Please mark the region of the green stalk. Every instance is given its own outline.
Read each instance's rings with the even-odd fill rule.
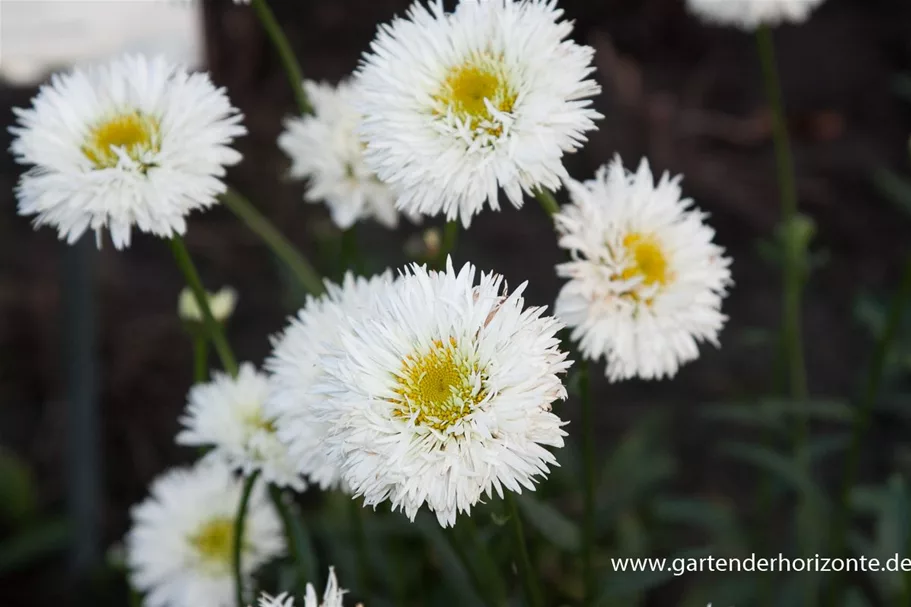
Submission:
[[[795,172],[785,114],[772,32],[766,24],[757,29],[757,43],[765,90],[772,114],[772,131],[781,204],[781,234],[785,248],[783,266],[782,334],[787,364],[789,393],[797,409],[793,440],[796,466],[809,479],[811,470],[806,446],[809,432],[806,402],[808,393],[802,342],[801,319],[801,281],[803,249],[796,234],[798,204]],[[809,535],[814,532],[815,523],[811,518],[809,497],[801,493],[798,506],[798,528],[803,530],[800,535],[804,551],[809,555]],[[815,602],[815,587],[808,585],[805,600],[809,603]]]
[[[343,277],[348,270],[353,270],[355,274],[364,274],[364,268],[358,245],[357,232],[357,223],[348,229],[342,232],[341,245],[341,266],[340,277]]]
[[[505,589],[497,567],[488,550],[480,540],[478,532],[473,520],[470,516],[458,517],[457,522],[449,532],[445,533],[456,553],[465,566],[472,578],[478,593],[489,607],[505,607],[508,603]]]
[[[301,522],[295,517],[284,500],[281,488],[270,484],[268,489],[271,500],[282,521],[288,541],[291,556],[297,571],[298,594],[304,595],[306,591],[306,584],[309,579],[310,571],[307,565],[309,561],[309,555],[303,554],[304,548],[299,534]]]
[[[239,504],[235,524],[233,540],[233,552],[232,559],[235,582],[236,597],[238,607],[245,607],[241,558],[244,530],[250,496],[255,482],[259,474],[258,470],[245,479],[240,503]]]
[[[350,511],[351,521],[356,546],[357,560],[360,588],[360,594],[366,596],[370,596],[372,587],[372,582],[370,571],[368,549],[367,541],[363,518],[364,516],[363,508],[359,505],[356,499],[352,498],[350,501]]]
[[[852,427],[851,439],[838,501],[836,503],[837,513],[833,527],[833,557],[838,558],[846,551],[848,524],[850,518],[850,492],[856,480],[862,443],[869,426],[872,412],[879,394],[888,355],[901,327],[903,315],[911,297],[911,254],[906,260],[899,288],[892,300],[885,324],[876,344],[865,386],[864,397],[856,411]],[[840,593],[839,583],[829,586],[826,604],[835,606]],[[911,593],[911,579],[906,578],[906,592]]]
[[[192,291],[203,316],[203,324],[212,342],[225,370],[232,376],[236,376],[238,371],[237,363],[226,339],[221,325],[215,320],[210,309],[206,292],[203,287],[197,271],[181,237],[175,234],[169,241],[176,263],[184,275],[188,285]]]
[[[434,266],[440,269],[445,269],[446,260],[451,253],[455,250],[458,239],[459,231],[459,225],[458,221],[448,221],[445,225],[441,246],[439,252],[435,261]]]
[[[595,530],[595,443],[593,406],[590,389],[590,365],[586,360],[582,365],[580,371],[580,387],[582,406],[583,458],[585,482],[583,525],[583,559],[584,605],[589,606],[594,604],[595,584],[593,561]]]
[[[289,80],[296,103],[301,114],[311,113],[312,109],[303,87],[303,73],[291,47],[266,0],[252,0],[251,5],[267,34],[278,52],[281,62]]]
[[[544,607],[544,602],[538,580],[532,566],[520,513],[514,497],[511,492],[505,491],[505,499],[509,510],[510,524],[513,532],[514,550],[518,558],[517,566],[523,585],[527,601],[531,607]]]
[[[553,193],[546,189],[540,188],[534,191],[535,198],[537,199],[543,209],[551,216],[559,212],[560,206],[553,194]]]
[[[252,203],[236,191],[229,188],[221,197],[222,202],[252,230],[273,252],[280,259],[284,262],[308,291],[315,295],[324,293],[324,286],[321,277],[306,258],[279,232],[271,222],[254,207]]]
[[[204,336],[199,335],[193,336],[194,362],[194,383],[199,384],[207,381],[208,369],[208,343]]]

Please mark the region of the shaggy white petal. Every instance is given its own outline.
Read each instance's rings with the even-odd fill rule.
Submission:
[[[235,468],[241,468],[246,476],[260,470],[266,480],[280,486],[288,486],[297,491],[306,490],[306,483],[300,475],[288,449],[277,437],[274,419],[264,411],[270,392],[269,376],[259,373],[251,363],[242,363],[236,378],[217,371],[213,373],[211,382],[196,385],[190,390],[186,412],[180,420],[185,429],[177,435],[176,442],[181,445],[214,447],[206,456],[222,459]]]
[[[295,178],[309,180],[304,200],[316,203],[325,201],[334,222],[340,229],[347,229],[360,220],[373,218],[386,227],[393,228],[398,224],[399,212],[395,209],[395,196],[363,162],[363,145],[355,133],[360,117],[353,104],[358,92],[350,82],[342,81],[337,86],[305,80],[304,87],[313,108],[313,114],[286,119],[284,132],[278,137],[278,145],[292,160],[290,175]]]
[[[825,0],[686,0],[690,11],[708,22],[739,27],[746,30],[754,30],[761,25],[778,25],[785,22],[798,23],[805,21],[816,7]]]
[[[567,397],[559,376],[570,366],[555,334],[563,326],[540,308],[524,308],[523,286],[504,296],[502,276],[484,273],[475,285],[476,269],[468,263],[456,274],[450,260],[442,273],[414,265],[375,295],[375,306],[339,327],[335,346],[323,354],[324,375],[314,389],[313,415],[327,425],[324,447],[339,464],[343,480],[370,506],[388,500],[412,520],[425,503],[443,526],[453,526],[458,512],[468,513],[485,493],[534,489],[535,478],[545,475],[556,460],[548,447],[563,447],[563,422],[550,411],[553,401]]]
[[[132,228],[166,238],[186,232],[186,216],[193,210],[216,204],[216,196],[224,192],[225,167],[239,162],[242,156],[230,146],[234,138],[245,133],[239,112],[231,105],[223,89],[216,89],[206,73],[190,73],[159,58],[150,60],[141,56],[128,56],[103,66],[56,75],[41,88],[30,109],[14,109],[19,123],[10,129],[15,138],[10,149],[19,163],[32,166],[22,177],[16,190],[20,215],[34,215],[35,226],[47,224],[56,227],[59,237],[73,243],[88,229],[94,230],[100,247],[102,230],[108,228],[114,245],[118,250],[130,245]]]
[[[131,586],[145,594],[143,604],[149,607],[171,607],[189,605],[196,607],[235,607],[232,565],[233,526],[242,491],[242,482],[221,462],[211,460],[198,463],[193,468],[175,468],[158,477],[151,485],[150,496],[131,510],[133,524],[125,542]],[[253,573],[265,563],[285,553],[285,541],[280,521],[263,489],[265,483],[259,482],[254,486],[249,503],[242,546],[242,573],[245,586],[249,588]]]
[[[366,144],[365,162],[397,195],[397,208],[426,215],[444,214],[449,221],[460,218],[466,229],[485,204],[499,210],[499,188],[516,208],[523,204],[523,191],[530,194],[534,188],[558,189],[566,175],[562,156],[581,147],[599,114],[590,108],[590,98],[601,90],[591,78],[593,49],[568,40],[573,23],[561,20],[562,12],[553,0],[462,0],[453,13],[445,13],[441,1],[412,5],[406,16],[381,26],[355,77],[362,93],[357,96],[357,106],[364,117],[358,132]]]
[[[343,598],[347,591],[340,588],[333,567],[329,568],[329,576],[322,600],[319,600],[314,586],[310,583],[307,584],[303,607],[343,607]],[[259,607],[294,607],[294,600],[287,592],[274,597],[264,593],[259,600]]]
[[[556,315],[572,328],[572,339],[579,341],[580,350],[587,359],[607,358],[606,375],[613,381],[635,377],[654,379],[673,376],[681,364],[699,357],[698,342],[707,341],[717,345],[717,335],[727,318],[719,311],[730,280],[729,259],[723,256],[723,249],[712,243],[714,231],[704,223],[705,214],[691,208],[692,200],[682,199],[678,179],[664,174],[656,185],[645,159],[636,173],[627,173],[618,156],[609,167],[601,167],[593,180],[582,183],[571,181],[566,182],[573,204],[565,205],[555,217],[560,246],[570,252],[572,261],[557,266],[558,275],[570,279],[560,292],[556,304]]]
[[[338,346],[339,326],[353,319],[374,303],[377,293],[394,279],[389,271],[369,279],[347,274],[340,285],[327,282],[327,293],[318,298],[310,298],[282,334],[273,339],[273,351],[265,365],[271,376],[273,390],[267,405],[267,414],[274,419],[278,436],[288,447],[291,457],[297,464],[298,470],[323,489],[340,487],[339,468],[321,444],[327,430],[324,423],[313,416],[313,402],[324,397],[312,390],[325,371],[324,357],[329,350]]]

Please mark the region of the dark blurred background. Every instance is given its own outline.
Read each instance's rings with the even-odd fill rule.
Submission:
[[[655,170],[684,174],[683,191],[709,213],[719,241],[733,259],[734,287],[724,306],[730,318],[719,350],[708,347],[672,381],[608,384],[597,374],[599,444],[606,452],[642,417],[661,410],[675,420],[667,441],[677,462],[671,483],[685,492],[734,500],[754,482],[753,476],[733,472],[710,453],[717,432],[693,414],[701,404],[745,399],[774,390],[780,282],[771,242],[779,208],[768,112],[760,86],[754,39],[747,33],[702,25],[686,13],[682,0],[564,0],[559,4],[576,23],[575,40],[596,48],[596,75],[604,90],[594,104],[606,116],[582,152],[569,159],[570,173],[582,180],[617,153],[630,165],[647,156]],[[911,3],[906,0],[828,0],[804,26],[778,28],[775,33],[796,160],[801,210],[815,220],[814,265],[803,308],[810,391],[820,398],[855,394],[868,358],[870,335],[858,313],[858,301],[891,293],[911,234],[911,197],[901,198],[899,177],[908,180],[911,125],[911,73]],[[52,523],[74,506],[67,493],[76,455],[66,447],[92,431],[72,422],[66,375],[76,362],[68,358],[64,321],[70,296],[64,294],[68,249],[49,228],[33,232],[28,219],[16,215],[13,188],[21,170],[7,154],[0,163],[0,438],[3,461],[0,479],[14,489],[0,501],[0,547],[9,548],[23,528],[47,534],[48,551],[22,554],[0,550],[0,605],[7,607],[78,604],[78,598],[64,582],[69,560],[64,548],[70,537]],[[161,240],[137,234],[129,250],[88,251],[95,335],[98,421],[99,476],[96,496],[85,498],[99,525],[87,562],[101,562],[127,529],[129,506],[143,498],[149,481],[166,468],[194,456],[172,442],[192,374],[192,349],[175,312],[182,280]],[[334,271],[338,237],[322,207],[302,203],[303,185],[284,178],[288,163],[275,144],[283,117],[295,111],[287,79],[252,10],[220,0],[203,4],[204,51],[208,68],[245,114],[250,134],[239,141],[246,160],[229,172],[228,181],[255,202],[322,270]],[[228,335],[240,359],[261,363],[269,349],[268,336],[278,331],[299,301],[270,252],[224,208],[193,216],[186,239],[209,289],[231,284],[241,295]],[[405,10],[405,0],[270,0],[309,78],[335,81],[352,71],[380,23]],[[546,217],[531,200],[524,209],[482,213],[461,237],[454,258],[504,273],[510,284],[531,281],[526,295],[533,304],[551,305],[560,285],[552,267],[562,258]],[[367,223],[357,228],[369,272],[409,262],[404,243],[428,227],[404,225],[394,232]],[[28,105],[34,86],[0,84],[0,120],[12,124],[11,107]],[[865,453],[864,474],[876,475],[892,461],[886,448]],[[579,419],[575,402],[558,412],[571,421]],[[889,423],[877,423],[875,437],[891,437]],[[68,2],[28,3],[52,12]],[[19,26],[3,14],[1,35]],[[15,2],[2,0],[0,12]],[[4,129],[2,148],[11,142]]]

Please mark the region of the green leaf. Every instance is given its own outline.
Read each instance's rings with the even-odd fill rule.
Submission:
[[[70,526],[66,520],[52,520],[28,528],[0,544],[0,575],[28,565],[39,559],[66,548],[70,538]]]
[[[481,605],[484,603],[473,588],[475,583],[465,566],[463,561],[444,535],[438,523],[422,513],[416,519],[416,523],[419,527],[436,557],[439,570],[450,591],[460,598],[450,597],[454,604]]]
[[[581,533],[578,526],[549,504],[539,501],[530,494],[524,493],[516,499],[525,521],[552,544],[564,550],[577,553],[581,547]]]
[[[629,569],[622,571],[613,570],[606,574],[602,574],[603,582],[600,587],[600,591],[595,601],[596,606],[606,606],[610,602],[639,595],[664,584],[668,581],[677,577],[671,565],[675,559],[680,558],[687,559],[707,556],[712,552],[705,548],[696,548],[678,553],[671,557],[664,558],[664,568],[648,569],[637,571]],[[627,557],[618,556],[614,558],[622,559]]]
[[[33,478],[30,470],[20,459],[8,452],[0,450],[0,517],[15,527],[21,526],[35,514],[37,501]]]
[[[911,216],[911,183],[890,170],[880,168],[875,171],[873,178],[875,187],[891,202],[901,211]]]
[[[732,458],[770,473],[790,486],[799,493],[816,498],[819,493],[811,480],[802,474],[792,459],[781,454],[763,445],[738,442],[727,442],[720,445],[719,452]]]
[[[721,535],[728,535],[736,526],[736,519],[733,511],[729,505],[701,499],[682,497],[658,497],[651,503],[652,512],[656,518],[663,523],[688,525]]]
[[[846,450],[851,441],[851,436],[847,434],[834,434],[836,435],[818,437],[812,440],[808,446],[808,453],[809,457],[812,462],[821,462],[830,456],[839,452]]]

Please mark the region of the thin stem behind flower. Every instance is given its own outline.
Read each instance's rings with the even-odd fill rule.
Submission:
[[[301,114],[307,114],[312,112],[312,108],[303,87],[303,73],[288,40],[276,19],[266,0],[252,0],[252,7],[271,41],[277,50],[283,67],[288,77],[296,103]]]
[[[169,241],[176,263],[184,275],[202,313],[204,326],[212,342],[225,370],[232,376],[236,376],[238,371],[238,365],[225,336],[222,327],[214,318],[209,305],[207,294],[203,287],[201,280],[181,236],[175,235]]]
[[[552,192],[543,188],[539,188],[534,191],[535,197],[538,201],[543,209],[551,216],[559,212],[560,206]]]
[[[221,197],[222,202],[250,228],[254,233],[258,235],[277,257],[283,261],[294,274],[303,286],[313,295],[321,295],[325,289],[320,275],[305,257],[301,254],[253,204],[238,192],[229,188]]]
[[[520,513],[515,498],[510,491],[506,491],[505,498],[509,513],[511,527],[513,532],[514,548],[517,559],[517,566],[528,602],[531,607],[544,607],[544,603],[538,580],[532,566]]]
[[[207,381],[208,371],[208,343],[206,339],[200,335],[193,336],[194,362],[194,383],[199,384]]]
[[[244,597],[243,578],[241,558],[244,531],[246,518],[250,496],[255,482],[259,475],[259,470],[245,478],[240,502],[238,508],[235,523],[232,552],[232,559],[235,582],[236,597],[238,607],[245,607],[246,603]]]

